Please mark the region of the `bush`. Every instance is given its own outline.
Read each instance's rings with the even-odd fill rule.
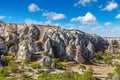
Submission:
[[[94,69],[90,68],[84,72],[83,76],[83,80],[95,80],[94,76],[93,75],[93,70]]]
[[[42,70],[38,70],[39,74],[44,73],[46,71]]]
[[[119,74],[120,76],[120,65],[116,65],[115,72]]]
[[[31,72],[32,72],[32,69],[29,68],[28,71]]]
[[[52,59],[52,61],[56,64],[60,62],[59,58],[56,58]]]
[[[57,63],[56,66],[57,69],[63,69],[64,66],[60,63]]]
[[[6,77],[8,74],[8,72],[6,68],[0,68],[0,77]]]
[[[120,55],[119,55],[117,56],[115,57],[120,60]]]
[[[18,65],[17,64],[13,62],[9,62],[7,67],[8,69],[8,71],[12,72],[16,72],[17,70]]]
[[[4,56],[3,59],[4,61],[8,61],[9,62],[13,60],[13,56]]]
[[[45,72],[37,78],[39,79],[37,80],[83,80],[82,77],[82,75],[76,72],[66,72],[62,73],[50,74],[46,72]]]
[[[67,62],[67,59],[64,59],[64,62]]]
[[[21,75],[22,80],[23,80],[28,77],[27,76],[27,75],[23,73]]]
[[[31,64],[32,68],[37,69],[35,68],[40,68],[40,67],[37,61],[33,61],[35,62],[31,62]]]
[[[114,56],[111,54],[107,52],[109,51],[105,50],[104,53],[102,52],[95,53],[95,55],[93,61],[99,64],[104,64],[111,65],[112,63],[112,59],[114,59]]]

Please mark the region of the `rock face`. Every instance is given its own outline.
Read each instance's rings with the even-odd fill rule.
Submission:
[[[59,27],[51,26],[34,25],[22,24],[6,24],[0,23],[0,25],[3,30],[3,32],[5,33],[0,35],[5,37],[5,41],[12,41],[16,44],[13,46],[17,48],[10,48],[9,50],[13,52],[16,51],[17,59],[21,61],[26,59],[31,60],[31,56],[32,57],[37,54],[41,56],[42,60],[41,59],[41,64],[43,61],[46,62],[47,65],[49,60],[51,64],[51,59],[49,58],[59,58],[63,60],[65,59],[69,60],[73,60],[77,62],[78,63],[84,63],[93,58],[94,57],[94,53],[99,51],[103,51],[106,49],[108,42],[99,36],[85,33],[81,31],[77,30],[66,30]],[[16,50],[11,50],[14,49]],[[47,56],[49,57],[44,57]]]
[[[109,45],[108,47],[108,51],[111,53],[120,53],[120,38],[108,37],[103,38],[108,41]]]

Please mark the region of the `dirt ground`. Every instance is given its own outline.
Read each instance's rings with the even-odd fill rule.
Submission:
[[[93,65],[83,65],[86,66],[87,70],[90,66],[92,68],[94,72],[94,76],[96,77],[103,78],[107,77],[107,74],[110,73],[114,73],[114,68],[113,67],[100,65],[99,66]],[[82,74],[82,72],[79,68],[79,65],[76,65],[72,67],[71,66],[71,70],[79,73]]]

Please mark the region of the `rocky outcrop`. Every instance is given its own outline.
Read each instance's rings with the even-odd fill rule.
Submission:
[[[3,53],[5,53],[7,50],[7,45],[6,45],[4,40],[2,36],[0,36],[0,54]]]
[[[104,39],[108,41],[109,45],[108,48],[108,52],[113,53],[120,53],[120,38],[110,37],[104,37]]]
[[[53,63],[51,58],[47,56],[45,56],[41,58],[38,63],[39,63],[40,66],[46,68],[55,68],[55,64]]]
[[[30,61],[31,60],[31,56],[32,54],[29,49],[28,45],[29,45],[28,41],[23,40],[23,41],[19,43],[19,47],[18,51],[17,55],[18,53],[18,60],[22,61],[29,60]]]
[[[78,63],[84,63],[93,58],[95,52],[104,51],[107,47],[108,42],[99,36],[85,33],[81,31],[77,30],[66,30],[59,27],[51,26],[34,25],[22,24],[8,24],[0,23],[0,25],[4,31],[6,33],[2,34],[1,35],[5,37],[5,41],[12,41],[16,44],[13,46],[9,48],[10,52],[14,52],[15,51],[18,58],[18,60],[22,61],[26,59],[31,60],[31,56],[32,57],[35,55],[40,55],[43,59],[41,60],[45,62],[44,60],[50,61],[50,58],[59,58],[63,60],[65,59],[69,60],[73,60],[77,62]],[[43,58],[44,56],[49,56],[44,58]]]
[[[49,37],[45,43],[45,50],[44,50],[46,54],[53,58],[54,56],[51,44]]]

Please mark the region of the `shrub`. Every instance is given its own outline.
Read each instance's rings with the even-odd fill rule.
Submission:
[[[120,55],[119,55],[117,56],[115,57],[120,60]]]
[[[82,77],[82,75],[76,72],[66,72],[62,73],[50,74],[46,72],[45,72],[37,78],[39,79],[37,80],[83,80]]]
[[[95,80],[93,77],[93,70],[94,69],[90,68],[84,72],[83,76],[83,80]]]
[[[4,56],[3,59],[4,61],[8,61],[9,62],[13,60],[13,56]]]
[[[7,67],[8,69],[8,71],[12,72],[16,72],[17,70],[18,65],[17,64],[13,62],[9,62]]]
[[[52,61],[56,64],[60,62],[59,58],[56,58],[52,59]]]
[[[119,74],[120,76],[120,65],[116,65],[115,72]]]
[[[29,68],[28,71],[31,72],[32,72],[32,69]]]
[[[0,77],[6,77],[8,74],[8,72],[6,68],[0,68]]]
[[[67,62],[67,59],[64,59],[64,62]]]
[[[21,79],[24,80],[25,80],[26,77],[27,79],[27,75],[23,73],[21,75]]]
[[[57,63],[56,66],[57,69],[63,69],[64,66],[60,63]]]
[[[33,61],[35,62],[31,62],[31,64],[32,68],[37,69],[35,68],[40,68],[40,67],[37,61]]]
[[[44,73],[46,71],[42,70],[38,70],[39,74]]]

